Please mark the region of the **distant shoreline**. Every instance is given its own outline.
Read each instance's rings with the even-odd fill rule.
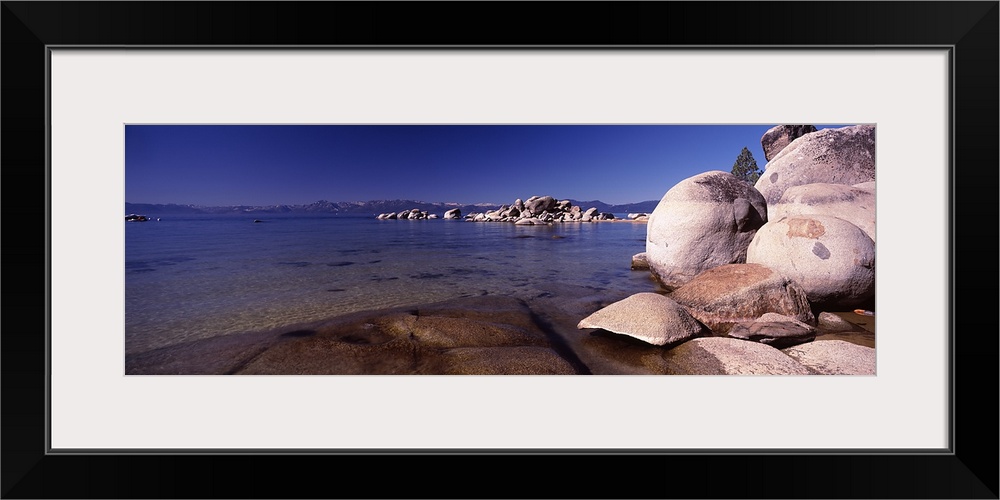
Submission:
[[[427,202],[416,200],[397,200],[377,200],[346,202],[333,202],[322,200],[310,204],[238,205],[211,206],[190,204],[125,203],[125,213],[147,214],[260,214],[355,214],[362,215],[398,212],[415,208],[424,211],[442,214],[447,211],[457,208],[463,213],[480,212],[498,209],[505,204],[477,203]],[[650,200],[633,203],[617,204],[608,204],[598,200],[584,201],[568,199],[571,203],[584,209],[593,207],[604,213],[651,213],[660,200]]]

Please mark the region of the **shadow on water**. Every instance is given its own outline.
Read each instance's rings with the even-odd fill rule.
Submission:
[[[577,374],[585,375],[589,375],[593,374],[588,366],[578,357],[576,353],[563,337],[558,334],[553,324],[549,321],[541,316],[532,307],[527,307],[532,321],[536,324],[546,337],[549,342],[551,347],[556,353],[573,367]]]

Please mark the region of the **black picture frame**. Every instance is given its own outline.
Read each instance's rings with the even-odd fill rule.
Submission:
[[[991,308],[998,296],[995,282],[998,167],[998,53],[999,2],[610,2],[334,2],[3,2],[2,9],[2,167],[7,180],[3,205],[7,237],[1,249],[9,270],[2,338],[2,494],[4,498],[338,498],[476,498],[998,498],[997,326]],[[951,47],[952,68],[951,270],[952,444],[949,454],[721,454],[374,453],[347,456],[324,454],[51,454],[46,451],[49,249],[47,183],[47,47],[52,46],[365,46],[552,47],[774,46]]]

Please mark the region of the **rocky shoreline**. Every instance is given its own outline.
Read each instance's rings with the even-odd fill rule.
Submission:
[[[663,294],[638,294],[614,303],[582,319],[577,326],[614,332],[667,348],[671,356],[691,357],[694,350],[717,351],[715,359],[772,354],[760,345],[791,350],[786,353],[800,361],[821,352],[830,357],[822,366],[837,366],[831,373],[875,374],[874,349],[819,343],[820,327],[838,317],[832,311],[857,311],[874,317],[875,300],[875,126],[860,125],[817,131],[813,126],[783,125],[771,128],[761,139],[770,162],[754,184],[725,171],[710,171],[682,180],[666,193],[648,219],[646,251],[632,257],[632,269],[646,270],[668,291]],[[762,365],[778,371],[796,368],[779,356],[760,360]]]
[[[836,319],[820,323],[810,349],[799,347],[779,349],[769,345],[724,337],[703,337],[670,349],[600,329],[577,329],[579,318],[623,298],[595,288],[552,285],[550,290],[529,298],[498,296],[467,297],[438,303],[356,313],[307,324],[292,325],[278,330],[223,336],[184,343],[130,356],[125,365],[127,375],[185,374],[340,375],[581,375],[632,375],[810,374],[867,373],[869,366],[855,366],[874,354],[874,319],[847,312],[831,315]]]
[[[669,189],[651,214],[630,214],[629,220],[646,222],[646,251],[632,257],[631,269],[651,277],[650,291],[621,297],[598,288],[551,285],[552,289],[530,297],[486,296],[461,298],[439,303],[359,313],[277,331],[212,338],[139,354],[126,360],[126,374],[513,374],[637,374],[750,375],[875,374],[875,127],[862,125],[817,131],[810,126],[780,125],[761,137],[769,162],[755,185],[724,171],[709,171],[684,180]],[[614,221],[616,217],[547,196],[534,196],[489,212],[468,214],[463,219],[473,222],[503,222],[521,225]],[[435,219],[437,215],[415,210],[378,215],[378,219]],[[461,212],[450,210],[443,219],[462,219]]]

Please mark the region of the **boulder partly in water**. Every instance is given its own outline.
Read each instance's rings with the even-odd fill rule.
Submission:
[[[654,345],[664,345],[677,343],[697,336],[704,331],[704,327],[676,302],[662,295],[651,292],[645,292],[632,295],[599,310],[580,321],[578,325],[579,329],[595,328],[633,337]]]

